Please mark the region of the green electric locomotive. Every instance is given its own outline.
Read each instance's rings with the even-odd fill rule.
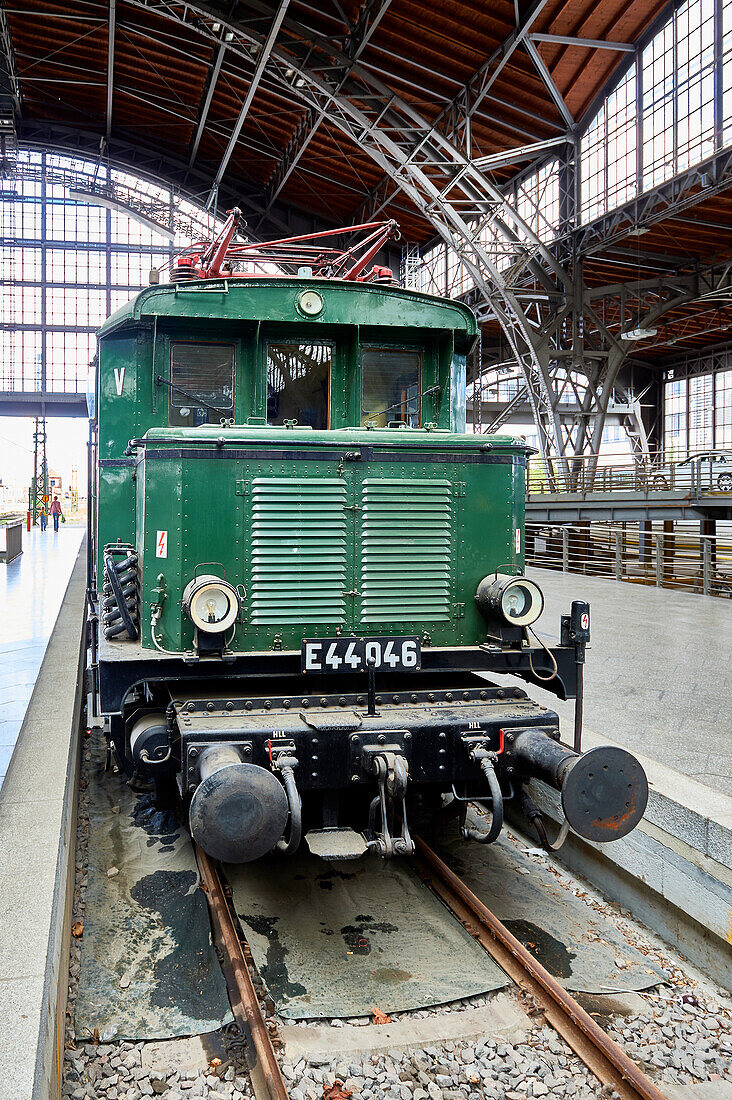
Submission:
[[[195,839],[212,856],[238,863],[306,844],[323,859],[411,853],[410,816],[475,799],[491,809],[490,827],[475,838],[492,841],[501,829],[504,799],[516,799],[541,828],[541,818],[524,788],[533,776],[559,789],[568,823],[591,840],[614,840],[634,827],[646,807],[647,783],[639,762],[617,747],[580,752],[578,719],[574,748],[561,744],[558,717],[522,691],[492,684],[490,673],[511,673],[566,698],[579,694],[590,611],[578,602],[563,624],[562,645],[549,649],[531,640],[530,629],[544,606],[541,591],[524,576],[523,522],[527,445],[514,437],[465,434],[466,360],[478,336],[475,316],[465,305],[398,286],[373,260],[394,226],[364,225],[351,248],[326,247],[320,235],[262,246],[232,244],[239,212],[232,213],[219,239],[187,249],[173,264],[170,283],[153,283],[107,321],[100,331],[96,390],[95,507],[90,508],[90,605],[94,622],[90,683],[95,713],[103,718],[115,764],[154,781],[160,795],[174,787]]]

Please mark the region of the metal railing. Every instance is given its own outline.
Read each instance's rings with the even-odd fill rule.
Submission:
[[[672,531],[646,530],[639,524],[584,524],[576,526],[527,522],[525,540],[527,565],[656,586],[691,591],[706,595],[732,598],[732,537],[701,535],[676,529]]]
[[[543,459],[539,456],[532,456],[527,467],[527,498],[548,493],[649,492],[680,491],[692,497],[714,493],[732,495],[732,450],[726,451],[716,451],[718,458],[696,455],[683,457],[654,453],[634,462],[630,458],[616,461],[606,458],[580,457],[561,460],[553,457]]]

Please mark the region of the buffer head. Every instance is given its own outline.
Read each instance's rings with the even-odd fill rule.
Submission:
[[[251,763],[237,763],[222,767],[208,775],[195,790],[189,810],[190,831],[194,839],[210,856],[223,862],[242,863],[257,859],[271,850],[283,835],[288,815],[288,800],[283,786],[271,772]]]
[[[648,801],[648,783],[644,769],[637,759],[625,749],[614,746],[599,746],[590,749],[577,758],[567,770],[562,782],[561,797],[564,813],[571,827],[580,835],[589,840],[602,843],[622,838],[632,831],[642,818]]]

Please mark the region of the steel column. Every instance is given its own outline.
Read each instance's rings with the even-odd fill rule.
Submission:
[[[114,84],[114,69],[116,22],[116,0],[109,0],[108,48],[107,55],[107,80],[106,103],[106,138],[109,139],[111,132]]]

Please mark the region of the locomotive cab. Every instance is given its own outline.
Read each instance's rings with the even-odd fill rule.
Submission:
[[[396,286],[362,260],[376,246],[368,236],[362,252],[305,251],[305,273],[270,276],[235,270],[254,248],[189,250],[172,283],[152,285],[102,326],[98,369],[95,535],[98,639],[92,658],[92,696],[118,766],[135,770],[162,789],[173,781],[195,840],[216,858],[238,862],[297,849],[302,839],[324,859],[412,853],[409,819],[450,802],[461,818],[471,799],[491,809],[489,829],[475,838],[490,842],[500,833],[505,799],[517,799],[542,827],[526,788],[532,777],[559,789],[567,821],[582,835],[601,842],[627,834],[643,814],[648,790],[641,765],[621,749],[581,750],[578,724],[573,747],[561,744],[557,714],[532,701],[524,690],[492,683],[491,673],[509,673],[568,698],[580,694],[590,612],[574,608],[559,646],[548,648],[529,633],[544,606],[541,591],[524,573],[523,518],[527,446],[521,439],[465,434],[466,361],[477,338],[476,318],[465,305]],[[286,242],[266,255],[292,268],[295,245]],[[214,256],[227,259],[227,277],[212,269]]]

